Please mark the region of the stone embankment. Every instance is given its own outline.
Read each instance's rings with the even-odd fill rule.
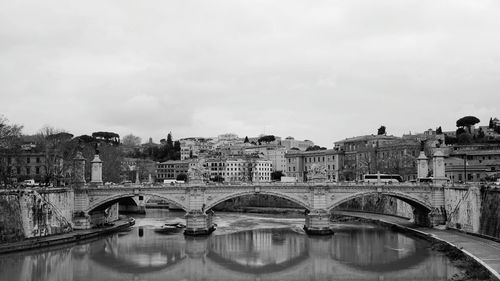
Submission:
[[[23,190],[6,190],[0,191],[0,243],[18,241],[29,238],[47,236],[57,234],[67,233],[72,231],[71,220],[73,199],[72,201],[71,193],[64,189],[36,190],[21,189]]]
[[[105,227],[85,230],[75,230],[69,233],[59,234],[49,236],[29,238],[21,241],[8,243],[0,244],[0,254],[19,251],[29,250],[37,248],[54,246],[64,244],[75,243],[84,240],[91,239],[129,229],[134,223],[134,219],[123,219],[115,222],[111,225]]]

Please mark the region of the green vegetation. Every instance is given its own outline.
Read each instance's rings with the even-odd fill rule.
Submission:
[[[265,135],[267,136],[263,136],[258,139],[259,144],[263,142],[268,143],[275,141],[276,139],[274,135]]]
[[[275,171],[271,173],[271,180],[274,181],[281,181],[281,177],[285,175],[284,174],[282,171]]]
[[[186,174],[182,173],[180,174],[178,174],[176,178],[177,181],[182,181],[187,182],[188,178],[188,176]]]
[[[313,151],[324,150],[328,149],[325,147],[321,147],[317,145],[313,145],[315,146],[311,146],[306,149],[306,151]]]
[[[386,133],[386,127],[382,125],[378,130],[377,135],[385,135]]]

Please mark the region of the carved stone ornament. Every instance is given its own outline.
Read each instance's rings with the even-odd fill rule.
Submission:
[[[196,181],[202,181],[207,177],[209,173],[207,168],[204,166],[205,162],[205,161],[201,159],[195,165],[191,166],[190,167],[188,171],[188,177],[191,182]]]
[[[325,178],[327,173],[325,165],[315,164],[313,164],[308,172],[308,175],[312,178]]]

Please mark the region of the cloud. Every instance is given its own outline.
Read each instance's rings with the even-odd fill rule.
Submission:
[[[310,139],[326,147],[344,137],[372,133],[383,123],[394,135],[434,127],[453,128],[455,120],[463,115],[480,115],[485,120],[497,113],[500,66],[500,4],[496,1],[436,1],[373,1],[365,0],[343,1],[140,1],[43,1],[0,1],[0,112],[14,122],[24,124],[27,134],[47,124],[64,128],[78,135],[100,130],[116,131],[121,134],[134,133],[144,138],[162,138],[171,130],[176,137],[211,136],[229,131],[244,135],[257,135],[264,132]]]

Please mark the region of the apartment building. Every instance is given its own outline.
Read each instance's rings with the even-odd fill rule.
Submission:
[[[328,150],[304,151],[294,150],[288,151],[285,155],[286,163],[285,174],[290,177],[295,177],[300,182],[305,182],[311,179],[310,178],[309,172],[313,167],[315,165],[321,165],[326,171],[325,180],[330,181],[339,181],[339,173],[341,166],[342,153],[335,149],[330,149]]]
[[[449,157],[445,158],[445,176],[454,182],[478,182],[490,179],[500,178],[500,144],[470,144],[468,145],[454,145],[449,152]]]

